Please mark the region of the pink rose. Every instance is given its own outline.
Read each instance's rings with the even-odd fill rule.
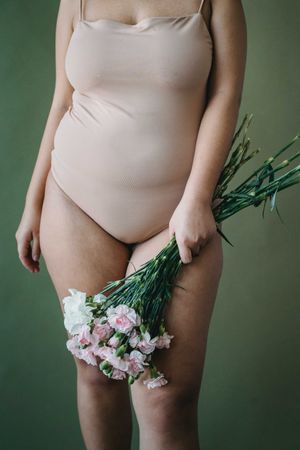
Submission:
[[[151,337],[148,331],[147,330],[144,334],[143,332],[142,339],[138,342],[137,347],[144,353],[149,354],[153,352],[155,348],[158,337],[151,338]]]
[[[105,360],[109,362],[114,368],[127,372],[129,365],[129,364],[126,358],[121,358],[121,357],[116,355],[116,349],[114,348],[112,348],[112,352],[106,356]],[[127,355],[126,352],[124,356]]]
[[[169,335],[167,332],[163,332],[165,333],[157,338],[159,339],[156,342],[156,347],[160,349],[165,348],[169,348],[171,340],[174,336],[173,335]]]
[[[150,365],[144,360],[148,357],[137,350],[133,350],[127,357],[128,363],[129,363],[127,373],[133,376],[137,375],[139,372],[143,372],[144,370],[144,366],[146,365]]]
[[[85,347],[87,348],[82,348],[78,338],[78,335],[74,335],[71,339],[67,340],[66,345],[68,349],[73,355],[79,359],[83,359],[84,360],[89,364],[93,365],[97,365],[97,362],[93,351],[93,347],[91,346]]]
[[[97,365],[97,361],[93,352],[92,346],[91,348],[90,346],[83,349],[82,349],[80,357],[80,359],[82,359],[88,364],[96,366]]]
[[[108,343],[111,347],[116,348],[118,347],[120,342],[119,338],[114,335],[108,340]]]
[[[75,356],[79,358],[80,358],[80,356],[82,348],[78,340],[78,335],[74,335],[74,336],[66,341],[66,346],[69,351]]]
[[[140,325],[140,317],[133,308],[131,308],[126,305],[121,304],[116,307],[109,307],[106,312],[108,318],[108,322],[114,329],[122,332],[126,334],[130,333],[135,326]]]
[[[92,344],[96,343],[97,340],[96,340],[95,336],[90,333],[90,327],[87,325],[83,325],[80,330],[78,336],[78,341],[83,345],[88,344]]]
[[[119,380],[121,380],[125,378],[126,378],[126,373],[124,371],[117,369],[114,368],[112,374],[111,378]]]
[[[140,335],[135,328],[132,331],[132,332],[129,339],[129,345],[133,348],[135,348],[137,345],[140,339]]]
[[[93,350],[95,355],[99,356],[102,359],[106,361],[110,364],[115,368],[124,371],[126,371],[129,365],[127,359],[126,360],[128,354],[125,353],[125,358],[123,359],[120,357],[116,355],[116,349],[109,346],[103,346],[99,347],[95,346]]]
[[[107,339],[114,333],[114,329],[107,323],[101,323],[99,318],[98,318],[94,320],[95,325],[92,334],[98,337],[98,341],[99,340],[103,341]]]
[[[102,359],[106,359],[108,356],[112,354],[112,348],[108,346],[104,345],[105,346],[99,346],[95,345],[93,348],[93,350],[94,354],[98,356]]]
[[[158,376],[155,378],[149,378],[143,381],[143,385],[144,383],[146,385],[148,389],[152,389],[158,387],[160,387],[168,383],[169,382],[165,379],[164,375],[159,372],[158,371]]]

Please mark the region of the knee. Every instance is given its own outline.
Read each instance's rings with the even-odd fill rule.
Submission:
[[[157,390],[161,389],[161,391],[156,393],[150,392],[155,394],[150,400],[151,405],[154,409],[154,405],[162,414],[167,413],[172,416],[173,411],[177,416],[178,410],[182,412],[187,411],[195,405],[198,401],[198,390],[190,387],[175,387],[173,388],[164,386],[160,388],[156,388]]]
[[[160,388],[156,388],[150,391],[145,392],[143,404],[143,419],[157,431],[163,432],[172,427],[185,427],[193,424],[192,417],[197,418],[197,413],[198,397],[199,391],[197,387],[193,388],[189,386],[172,387],[167,385]],[[154,410],[156,414],[152,414]]]

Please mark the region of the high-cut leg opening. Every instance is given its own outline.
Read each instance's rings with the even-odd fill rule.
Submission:
[[[53,182],[57,187],[65,198],[78,208],[102,230],[114,239],[118,241],[127,247],[130,253],[132,253],[134,249],[137,244],[137,242],[131,243],[127,243],[121,240],[114,236],[106,230],[95,220],[88,214],[67,194],[61,185],[56,177],[51,167],[48,174],[48,175],[53,181]]]

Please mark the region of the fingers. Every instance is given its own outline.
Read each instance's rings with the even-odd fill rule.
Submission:
[[[198,256],[200,252],[201,246],[199,243],[198,245],[194,246],[195,247],[191,249],[192,254],[193,258],[194,256]]]
[[[196,249],[189,243],[187,239],[176,235],[176,241],[178,248],[180,258],[182,262],[182,263],[187,264],[191,262],[193,257],[193,253]]]
[[[181,260],[184,264],[187,264],[192,262],[193,257],[199,256],[201,249],[205,246],[209,239],[209,238],[206,237],[201,239],[201,241],[194,241],[185,237],[176,236],[176,240]]]
[[[180,257],[183,263],[186,264],[192,262],[192,253],[191,249],[184,245],[180,245],[179,248]]]
[[[39,238],[38,234],[33,234],[32,252],[32,259],[37,262],[39,260],[40,254],[40,249]]]
[[[25,268],[32,272],[39,272],[39,263],[38,259],[40,254],[39,240],[37,235],[33,236],[33,248],[31,248],[31,236],[22,236],[16,235],[18,254],[19,258],[21,262]],[[37,256],[37,262],[33,258],[33,254]]]

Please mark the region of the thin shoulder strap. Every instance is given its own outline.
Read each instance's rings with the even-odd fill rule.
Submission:
[[[83,0],[79,0],[79,20],[82,21],[83,19]]]
[[[200,7],[199,5],[198,13],[200,13],[202,9],[203,3],[204,5],[205,0],[201,0]]]

